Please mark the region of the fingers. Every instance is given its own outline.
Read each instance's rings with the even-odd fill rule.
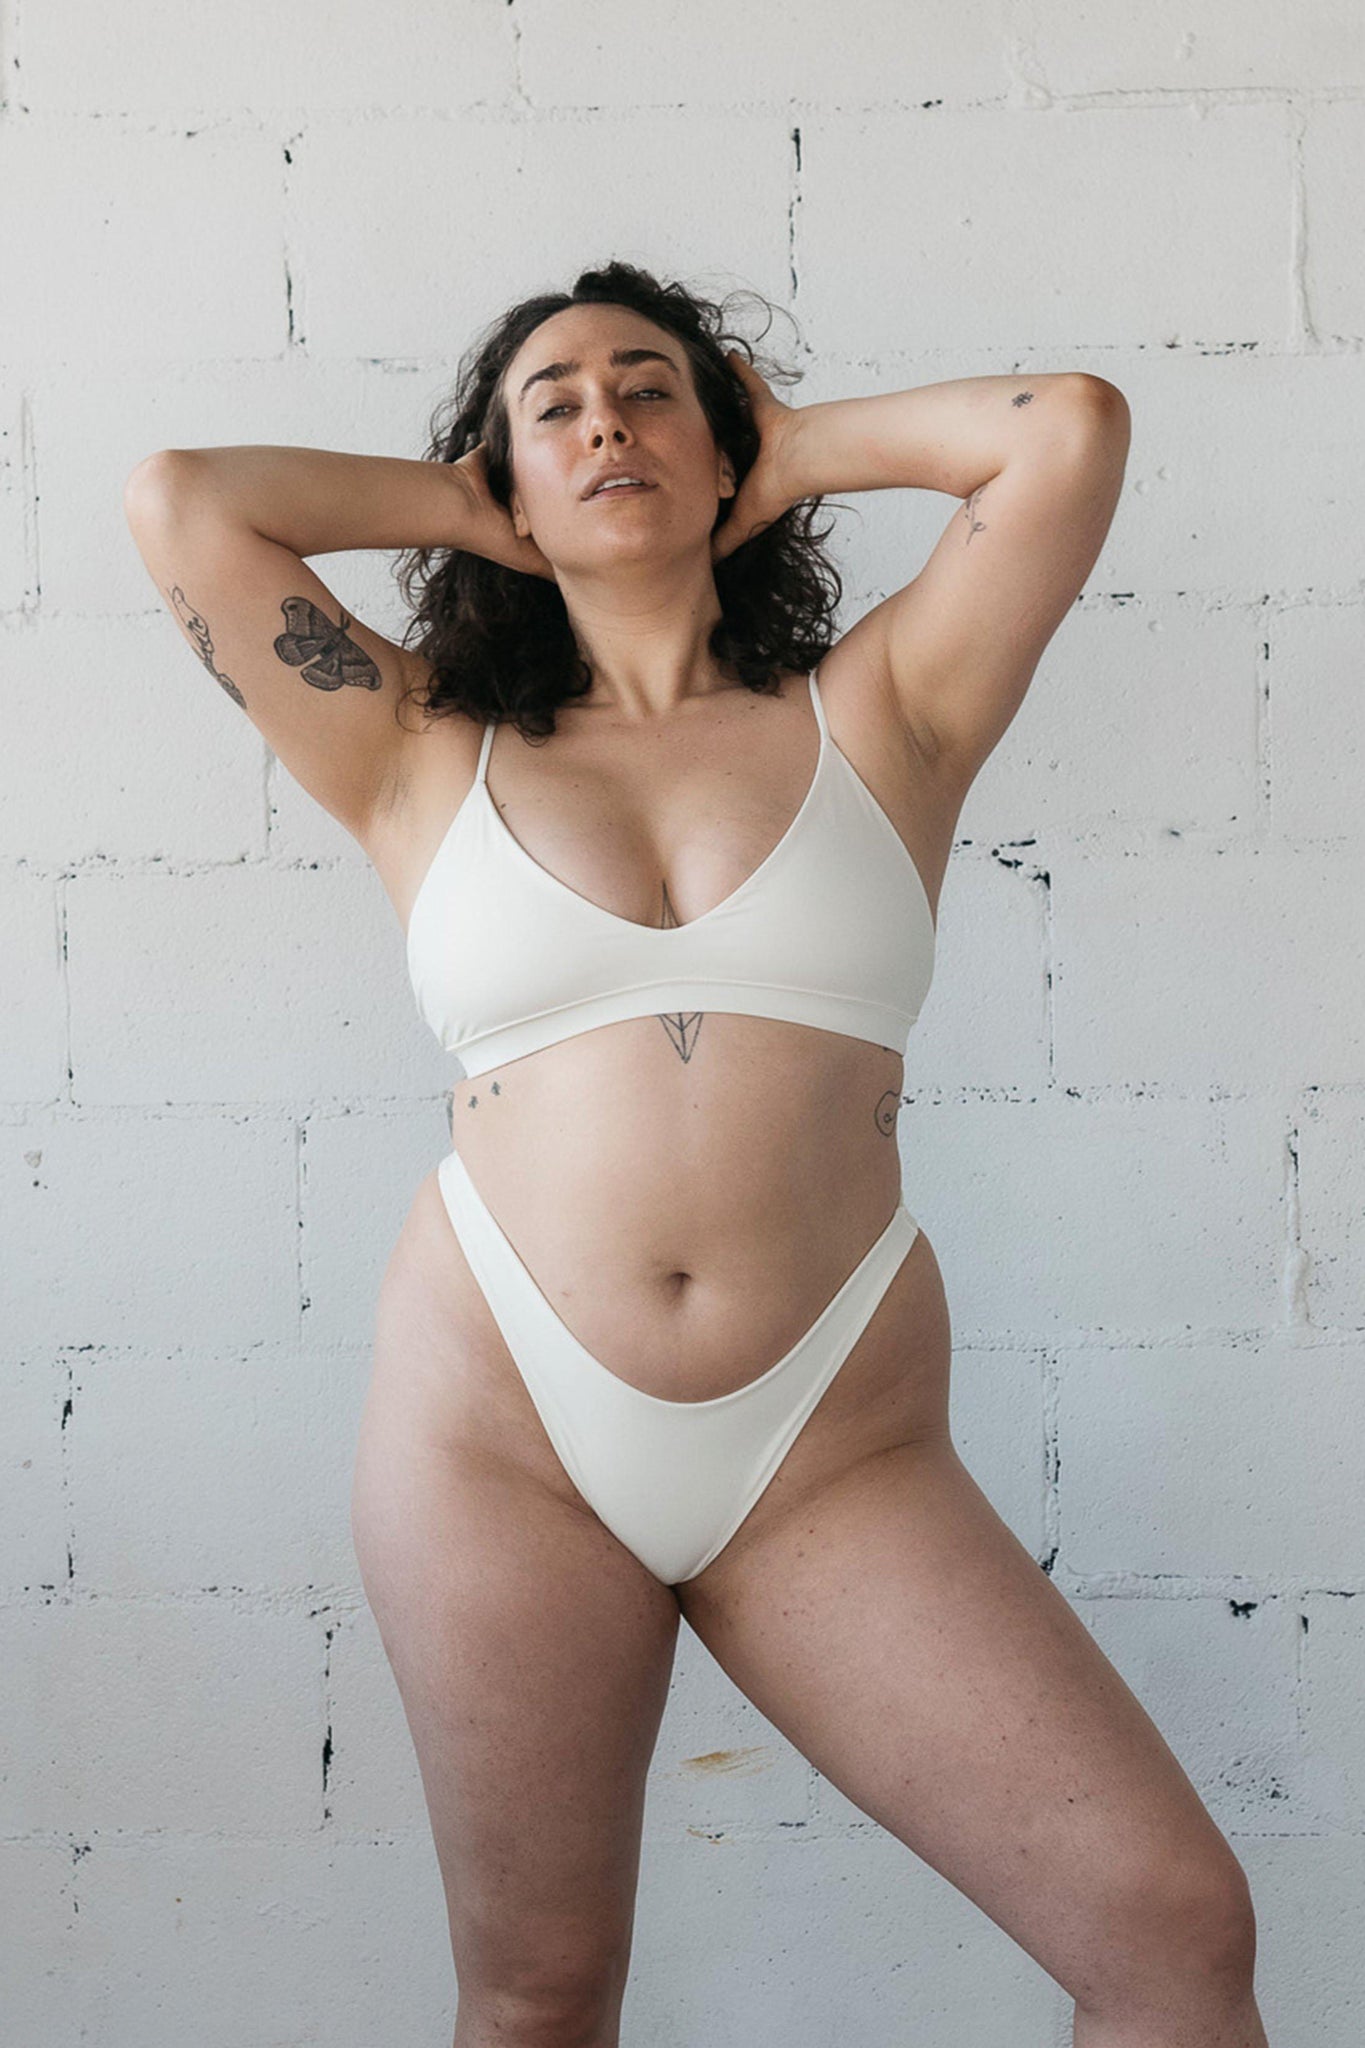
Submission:
[[[761,375],[739,350],[729,350],[726,358],[734,370],[753,409],[757,411],[767,406],[777,404],[771,389]]]
[[[745,357],[738,350],[729,350],[726,359],[739,381],[743,395],[752,407],[756,401],[755,380],[755,373]]]

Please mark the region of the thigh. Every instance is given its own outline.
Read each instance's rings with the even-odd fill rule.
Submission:
[[[362,1581],[398,1685],[417,1757],[446,1891],[461,1996],[570,2000],[624,1976],[633,1919],[646,1779],[668,1690],[679,1617],[677,1602],[581,1503],[555,1464],[544,1471],[531,1433],[539,1418],[521,1413],[475,1323],[461,1322],[443,1293],[446,1269],[421,1257],[422,1211],[414,1204],[415,1224],[396,1247],[379,1301],[373,1372],[360,1427],[352,1497],[352,1528]],[[501,1437],[478,1412],[478,1388],[484,1383],[508,1396]]]
[[[1123,1973],[1175,1967],[1186,1941],[1194,1967],[1225,1937],[1230,1951],[1242,1937],[1242,1869],[1159,1731],[1065,1599],[989,1503],[957,1455],[947,1432],[872,1455],[798,1503],[755,1541],[678,1590],[684,1615],[737,1685],[834,1786],[978,1904],[1078,2000],[1110,1993]]]

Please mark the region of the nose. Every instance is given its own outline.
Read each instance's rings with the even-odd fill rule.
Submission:
[[[595,404],[585,408],[585,418],[588,423],[590,443],[595,448],[600,445],[603,438],[609,433],[612,439],[619,443],[629,438],[627,428],[620,414],[609,398],[604,395],[599,397]]]

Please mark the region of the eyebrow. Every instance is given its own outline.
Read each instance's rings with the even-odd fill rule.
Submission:
[[[650,362],[664,363],[678,375],[678,367],[671,357],[653,348],[614,348],[608,360],[613,367]],[[518,394],[518,403],[523,401],[531,387],[542,381],[556,381],[578,372],[582,367],[580,360],[570,360],[550,364],[535,372],[525,380]]]

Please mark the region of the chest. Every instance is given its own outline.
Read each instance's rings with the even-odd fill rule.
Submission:
[[[477,818],[495,854],[532,867],[565,895],[627,925],[662,929],[697,922],[792,856],[828,816],[831,785],[850,780],[881,831],[889,829],[912,865],[934,915],[957,813],[904,731],[859,703],[819,718],[795,715],[795,704],[752,698],[726,721],[650,733],[558,732],[547,741],[527,740],[510,723],[497,726],[476,773],[477,727],[457,735],[435,729],[416,740],[426,757],[413,767],[404,800],[378,824],[367,848],[405,929],[415,905],[464,827]],[[837,844],[817,849],[826,861],[840,857]]]
[[[784,734],[787,744],[766,747],[756,734],[727,747],[679,745],[675,734],[654,744],[644,740],[581,762],[568,757],[550,765],[514,733],[500,733],[489,763],[486,796],[503,829],[538,866],[614,917],[643,926],[682,925],[704,916],[747,882],[807,819],[816,778],[829,767],[817,733]]]

